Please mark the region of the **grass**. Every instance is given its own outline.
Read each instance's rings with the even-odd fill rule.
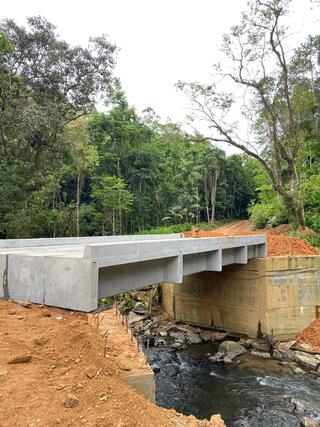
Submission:
[[[222,224],[222,222],[217,221],[213,224],[203,223],[201,223],[197,225],[192,223],[188,223],[174,224],[175,225],[157,227],[152,229],[144,230],[138,233],[139,234],[162,234],[181,233],[192,230],[193,226],[199,229],[208,231],[213,230]]]

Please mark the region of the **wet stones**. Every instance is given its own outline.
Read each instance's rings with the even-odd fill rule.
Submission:
[[[316,370],[320,364],[320,360],[312,355],[305,353],[299,352],[295,352],[295,360],[301,367],[306,369],[309,370]]]
[[[127,317],[129,327],[130,326],[136,323],[146,319],[146,318],[150,316],[143,314],[138,314],[132,311],[130,312],[129,313]]]
[[[270,353],[263,351],[252,350],[250,354],[253,356],[263,359],[271,359],[271,357]]]
[[[318,427],[320,426],[320,422],[317,420],[316,419],[305,416],[304,415],[301,419],[301,426],[304,427]]]
[[[137,302],[134,306],[132,310],[134,313],[139,314],[145,314],[147,310],[146,309],[145,305],[141,302]]]
[[[202,342],[202,340],[199,334],[191,332],[186,334],[186,340],[188,344],[198,344]]]
[[[211,340],[212,335],[212,331],[202,331],[200,334],[200,338],[205,342],[207,342]]]
[[[178,341],[183,342],[185,341],[185,336],[182,332],[176,331],[178,332],[172,331],[174,332],[169,332],[169,336],[172,338],[173,338]]]
[[[224,354],[224,356],[232,361],[232,360],[241,355],[246,353],[247,352],[245,348],[240,344],[236,342],[232,341],[223,341],[219,346],[218,350],[219,352]]]

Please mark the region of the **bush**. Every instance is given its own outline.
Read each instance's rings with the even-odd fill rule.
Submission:
[[[289,220],[288,219],[285,207],[282,201],[278,198],[274,198],[272,202],[262,202],[254,204],[249,207],[248,211],[250,215],[250,219],[254,229],[258,229],[268,227],[274,227],[280,224],[285,223]]]
[[[306,222],[308,226],[312,229],[317,232],[320,232],[320,213],[316,212],[306,212]]]
[[[153,229],[145,230],[142,231],[138,234],[162,234],[181,233],[192,230],[193,227],[203,230],[208,231],[212,230],[216,228],[221,224],[217,221],[215,224],[201,223],[198,225],[192,223],[188,223],[174,224],[174,225],[158,227]]]

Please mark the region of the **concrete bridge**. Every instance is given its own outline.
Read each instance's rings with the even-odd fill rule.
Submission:
[[[167,235],[136,235],[130,236],[35,239],[0,240],[0,298],[20,299],[42,304],[89,312],[96,309],[98,298],[109,296],[137,289],[151,284],[168,282],[178,284],[183,282],[183,277],[205,271],[220,272],[224,266],[235,264],[246,264],[249,259],[266,256],[266,237],[258,235],[230,237],[202,238],[184,238],[176,233]]]

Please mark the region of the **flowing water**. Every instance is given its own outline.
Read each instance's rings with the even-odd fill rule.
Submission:
[[[188,415],[192,414],[198,418],[208,418],[215,413],[220,413],[228,426],[273,427],[291,427],[300,426],[299,415],[294,409],[293,400],[300,402],[306,409],[306,414],[316,418],[320,419],[320,383],[306,375],[296,375],[274,360],[260,360],[249,355],[241,356],[241,365],[231,365],[213,364],[204,356],[208,352],[212,354],[216,351],[216,346],[209,344],[193,345],[184,351],[171,351],[167,348],[150,348],[148,352],[149,363],[155,371],[156,385],[156,399],[159,406],[173,408],[182,413]]]

